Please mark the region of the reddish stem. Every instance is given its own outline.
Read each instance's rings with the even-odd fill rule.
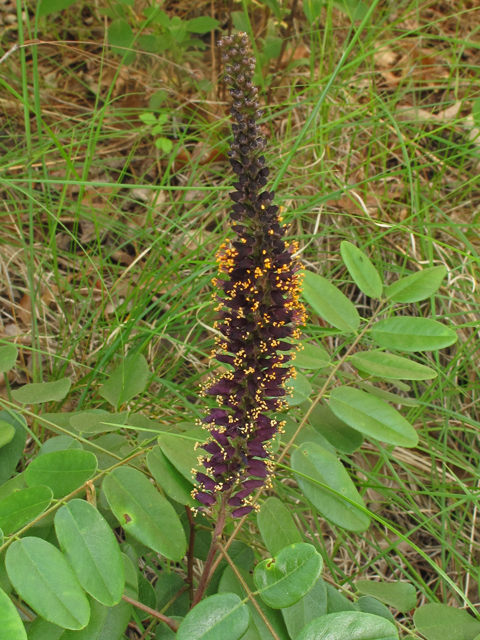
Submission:
[[[218,519],[212,536],[212,540],[206,561],[199,583],[192,602],[192,608],[200,602],[210,581],[211,569],[216,554],[218,549],[218,544],[221,538],[225,524],[226,518],[226,501],[229,496],[228,494],[222,494],[221,502],[219,508]]]
[[[192,511],[188,505],[185,506],[190,529],[189,546],[188,550],[187,569],[187,573],[189,585],[189,599],[192,603],[194,596],[193,568],[194,556],[195,530],[195,523],[193,519]]]
[[[126,595],[122,595],[123,600],[144,611],[150,615],[164,622],[170,629],[176,633],[178,630],[178,623],[170,618],[155,610],[133,599]]]

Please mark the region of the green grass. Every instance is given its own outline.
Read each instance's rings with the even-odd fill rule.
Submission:
[[[419,590],[419,603],[438,602],[458,606],[480,603],[476,587],[480,541],[476,530],[479,468],[478,349],[479,301],[475,286],[479,278],[479,141],[470,139],[472,124],[465,120],[480,92],[478,73],[478,10],[460,1],[433,12],[438,3],[399,0],[393,9],[379,1],[372,21],[360,33],[330,2],[321,15],[321,28],[309,25],[300,10],[284,59],[302,51],[303,65],[288,65],[277,78],[264,124],[269,136],[268,160],[290,234],[299,241],[305,266],[334,281],[357,305],[361,316],[370,317],[376,309],[352,284],[339,256],[339,242],[346,239],[365,249],[387,282],[423,267],[445,264],[450,278],[433,300],[405,306],[404,314],[429,315],[456,327],[460,337],[458,345],[418,359],[439,371],[433,384],[413,383],[407,394],[420,402],[403,410],[420,435],[420,445],[412,451],[366,445],[345,459],[370,509],[382,519],[360,537],[328,525],[313,512],[287,472],[279,471],[273,491],[289,504],[305,534],[321,551],[331,580],[352,593],[357,577],[409,580]],[[199,91],[184,64],[174,68],[169,60],[143,54],[128,68],[101,43],[103,24],[95,15],[92,27],[84,23],[78,5],[50,17],[48,37],[59,44],[27,45],[12,55],[0,67],[2,94],[0,245],[0,344],[14,340],[22,349],[17,382],[52,380],[69,375],[75,384],[64,410],[104,407],[97,389],[128,351],[144,353],[153,372],[148,392],[128,407],[162,422],[191,421],[202,414],[197,385],[209,373],[214,319],[210,281],[216,272],[214,253],[227,235],[228,190],[232,177],[226,161],[202,163],[202,154],[225,151],[228,132],[225,105],[214,90]],[[161,156],[137,114],[147,110],[151,94],[166,88],[171,116],[167,129],[175,143],[171,156]],[[313,318],[305,329],[305,337],[317,340],[331,353],[343,354],[339,339]],[[4,32],[0,43],[4,50],[34,37],[32,24]],[[263,10],[249,5],[250,24],[261,48]],[[211,79],[210,47],[188,65]],[[374,52],[380,46],[393,53],[393,65],[380,69]],[[260,536],[245,528],[239,536],[262,548]],[[32,431],[43,440],[50,432],[32,419]],[[452,119],[437,116],[460,101],[461,107]],[[410,616],[396,616],[414,638]],[[19,304],[31,300],[31,320]],[[47,38],[47,24],[40,22],[38,37]],[[84,43],[73,45],[72,34]]]

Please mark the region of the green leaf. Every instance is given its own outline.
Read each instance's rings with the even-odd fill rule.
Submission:
[[[12,440],[0,449],[0,485],[5,483],[11,477],[14,472],[25,447],[27,433],[25,428],[26,422],[23,416],[11,410],[0,411],[0,420],[9,424],[15,428],[16,433]]]
[[[105,607],[99,603],[94,604],[92,600],[92,612],[90,621],[87,627],[80,631],[65,631],[60,640],[122,640],[125,638],[124,634],[131,619],[133,606],[124,601],[113,607]],[[48,637],[41,640],[53,640]]]
[[[323,563],[322,558],[312,545],[304,543],[297,543],[283,549],[275,557],[265,560],[256,566],[253,577],[261,598],[270,607],[278,609],[292,606],[312,589],[321,573]]]
[[[88,625],[83,630],[77,631],[65,630],[60,640],[102,640],[103,636],[101,633],[106,621],[109,609],[89,596],[88,599],[91,611],[91,613]],[[46,638],[45,640],[50,640],[50,638]]]
[[[355,611],[356,609],[355,605],[330,584],[326,582],[327,600],[327,614],[334,613],[346,611]]]
[[[37,616],[28,628],[28,640],[59,640],[61,636],[63,638],[62,634],[67,633],[65,629],[46,620],[40,616]],[[77,633],[76,631],[71,633]]]
[[[263,51],[264,56],[269,60],[277,58],[280,54],[283,42],[283,39],[275,36],[266,36]]]
[[[194,487],[192,483],[185,479],[169,461],[163,453],[160,447],[157,446],[152,449],[147,456],[147,465],[155,480],[168,496],[180,504],[192,506],[199,506],[200,503],[192,498],[191,493]]]
[[[126,403],[145,390],[150,374],[145,357],[141,354],[137,353],[126,358],[119,367],[114,370],[111,376],[103,386],[99,394],[117,409],[121,405]]]
[[[290,607],[282,609],[282,613],[286,623],[287,628],[291,638],[297,638],[304,627],[313,620],[327,614],[327,593],[325,581],[320,576],[311,590],[298,602],[294,605]]]
[[[263,503],[257,516],[257,524],[268,551],[272,557],[277,555],[283,548],[293,544],[302,542],[302,537],[287,507],[277,497],[270,497]]]
[[[133,31],[129,24],[125,20],[118,18],[112,22],[108,29],[108,40],[111,46],[112,53],[123,56],[127,53],[127,60],[130,61],[130,59],[135,57],[135,52],[128,52],[132,45],[134,40],[134,36]]]
[[[362,381],[358,383],[359,388],[385,401],[406,406],[419,406],[419,402],[414,398],[402,396],[399,395],[375,386],[375,385],[365,381]]]
[[[352,21],[362,20],[368,12],[369,7],[366,3],[361,0],[338,0],[333,3],[335,7],[336,7],[351,18]]]
[[[74,4],[75,0],[41,0],[38,6],[37,13],[39,17],[50,15],[52,13],[58,12],[63,10]]]
[[[63,436],[58,436],[49,438],[40,448],[37,454],[39,456],[56,451],[61,451],[73,449],[82,449],[81,443],[77,440],[70,436],[65,435]]]
[[[52,489],[55,498],[63,497],[81,486],[94,475],[97,468],[97,459],[93,453],[82,450],[65,450],[51,452],[39,457],[34,458],[25,471],[25,481],[30,487],[42,485],[46,485]]]
[[[385,291],[386,296],[394,302],[411,303],[423,300],[433,295],[439,288],[448,270],[443,266],[438,266],[424,269],[411,275],[407,276],[388,286]]]
[[[286,400],[287,398],[289,406],[296,406],[303,403],[310,397],[313,392],[312,386],[307,378],[299,372],[296,372],[296,377],[289,378],[285,383],[287,394],[290,392],[291,396],[287,395]]]
[[[0,373],[4,373],[7,372],[15,366],[18,355],[18,350],[16,346],[12,344],[8,344],[0,347]]]
[[[360,325],[360,318],[355,306],[340,290],[323,277],[308,271],[304,271],[305,276],[303,286],[303,294],[306,300],[311,306],[317,314],[338,329],[345,333],[351,333],[356,332]]]
[[[24,625],[13,603],[5,592],[0,588],[0,609],[1,631],[2,640],[27,640],[27,636]]]
[[[386,606],[383,604],[376,598],[368,596],[363,596],[357,601],[355,605],[358,610],[362,612],[380,616],[386,619],[395,624],[395,619]]]
[[[249,609],[238,596],[232,593],[214,595],[203,600],[189,612],[177,631],[176,640],[238,640],[246,633],[250,620]]]
[[[294,361],[293,363],[295,367],[316,370],[326,367],[330,361],[330,357],[327,352],[323,348],[311,343],[303,342],[305,343],[300,343],[302,347],[302,350],[296,353]]]
[[[64,378],[55,382],[33,383],[24,385],[18,389],[12,391],[12,397],[18,402],[22,404],[33,404],[53,401],[58,402],[64,399],[67,395],[71,386],[71,380],[68,378]]]
[[[386,379],[423,380],[428,380],[437,377],[437,373],[430,368],[402,357],[386,353],[382,349],[356,353],[351,359],[351,363],[359,370],[374,376]]]
[[[4,550],[0,555],[0,588],[7,593],[10,593],[12,590],[12,586],[7,574],[5,564],[5,557],[6,553]]]
[[[272,640],[272,635],[262,617],[249,599],[245,602],[250,611],[250,624],[245,635],[242,636],[242,640]],[[257,598],[257,603],[262,612],[269,622],[280,640],[290,640],[287,630],[280,611],[268,607],[262,600]],[[233,593],[239,596],[243,600],[247,599],[247,594],[239,580],[229,565],[224,571],[219,586],[219,593]],[[241,568],[237,568],[244,582],[252,594],[255,590],[255,587],[252,575]]]
[[[186,553],[186,540],[183,528],[171,504],[162,496],[142,473],[129,467],[119,467],[106,477],[102,485],[105,496],[114,514],[127,532],[148,547],[174,561],[180,561]]]
[[[396,409],[377,397],[363,391],[349,387],[337,387],[331,391],[329,406],[336,416],[353,428],[368,436],[390,444],[406,447],[415,447],[418,442],[418,435],[415,430]]]
[[[211,31],[216,29],[220,25],[219,21],[215,19],[208,16],[203,16],[194,18],[187,21],[186,26],[187,30],[194,33],[201,34],[207,33]]]
[[[266,5],[270,9],[277,19],[277,20],[281,20],[283,15],[283,11],[278,2],[278,0],[262,0],[262,4]]]
[[[382,282],[378,272],[366,254],[357,247],[349,242],[343,241],[340,246],[340,249],[343,260],[352,278],[359,289],[369,297],[377,299],[381,298],[382,294]]]
[[[8,548],[6,556],[6,566],[8,575],[15,589],[22,599],[37,613],[47,620],[68,629],[81,629],[87,625],[90,615],[90,608],[86,597],[72,569],[58,549],[49,543],[39,538],[33,537],[27,537],[16,541]]]
[[[307,19],[311,24],[320,17],[323,4],[323,0],[303,0],[303,8],[305,15]]]
[[[140,574],[136,557],[133,558],[125,553],[121,553],[124,570],[125,584],[123,593],[134,600],[138,600],[138,578]],[[130,546],[130,549],[133,554],[133,550]]]
[[[441,323],[432,319],[406,316],[398,316],[376,322],[371,331],[371,336],[379,345],[387,348],[410,352],[437,350],[450,346],[457,341],[456,333]]]
[[[476,636],[480,633],[480,622],[467,613],[467,611],[440,604],[427,604],[416,610],[414,614],[414,621],[416,629],[428,640],[474,640]]]
[[[317,432],[313,427],[306,423],[301,429],[295,439],[295,445],[298,446],[306,442],[313,442],[334,454],[336,453],[335,449],[324,436]],[[285,434],[282,434],[282,441],[288,443],[293,437],[297,431],[299,425],[287,415],[285,416],[281,416],[281,420],[285,422],[284,429]]]
[[[416,591],[413,585],[405,582],[394,582],[390,583],[380,582],[376,582],[369,580],[357,580],[355,584],[356,588],[363,594],[374,597],[386,604],[395,608],[404,614],[417,606]]]
[[[145,578],[143,574],[140,574],[138,585],[138,600],[143,604],[151,608],[151,609],[155,609],[156,605],[156,593],[151,583]]]
[[[370,523],[370,517],[361,509],[343,499],[343,495],[361,507],[365,507],[363,501],[356,489],[349,475],[340,461],[334,455],[313,443],[304,443],[292,453],[291,464],[297,483],[304,494],[308,499],[323,516],[340,527],[353,531],[363,531],[367,529]],[[319,482],[327,486],[320,486]],[[334,493],[329,489],[333,489],[337,493]]]
[[[188,613],[189,607],[189,598],[187,590],[177,597],[175,596],[185,587],[185,583],[179,574],[175,572],[169,573],[161,573],[155,585],[156,601],[156,610],[164,612],[167,616],[184,616]]]
[[[113,431],[120,429],[126,423],[129,416],[129,411],[111,414],[107,412],[102,414],[94,413],[81,413],[77,415],[73,415],[70,419],[71,426],[78,432],[83,434],[87,434],[87,437],[91,435]]]
[[[149,102],[149,108],[155,111],[158,110],[163,103],[168,97],[168,92],[162,89],[158,91],[151,95]]]
[[[248,33],[249,29],[249,21],[246,15],[243,11],[235,11],[231,13],[233,26],[239,31],[246,32]]]
[[[12,441],[16,433],[14,426],[4,421],[0,421],[0,448],[3,447]]]
[[[175,435],[167,433],[162,433],[158,438],[158,442],[164,455],[179,472],[186,479],[191,483],[195,480],[191,470],[198,468],[198,457],[200,452],[195,449],[196,442],[201,443],[205,442],[207,434],[204,429],[196,429],[187,432],[185,438]]]
[[[55,532],[62,551],[65,557],[74,570],[80,583],[87,593],[106,606],[115,606],[121,599],[125,583],[124,569],[119,546],[112,531],[107,523],[95,507],[83,500],[76,499],[70,501],[59,509],[55,516]]]
[[[173,142],[169,139],[164,137],[160,137],[155,140],[155,146],[167,154],[170,153],[173,147]]]
[[[4,535],[9,535],[28,523],[46,510],[52,501],[53,495],[51,489],[46,486],[38,486],[17,491],[7,497],[0,500],[0,527],[3,531]]]
[[[9,481],[4,484],[0,486],[0,499],[5,498],[15,492],[27,488],[24,477],[24,472],[22,472],[13,477]]]
[[[372,640],[398,640],[398,634],[395,625],[388,621],[375,615],[361,612],[340,612],[326,615],[313,621],[306,626],[300,635],[297,640]]]
[[[326,406],[317,403],[311,412],[308,419],[310,423],[318,433],[322,435],[336,450],[349,455],[361,447],[363,441],[363,437],[357,430],[353,429],[340,419]]]

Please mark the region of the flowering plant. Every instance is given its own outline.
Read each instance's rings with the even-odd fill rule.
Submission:
[[[299,263],[295,256],[297,244],[283,240],[286,228],[279,213],[279,207],[273,204],[274,193],[264,189],[269,172],[263,153],[266,143],[257,120],[262,116],[257,99],[258,89],[252,83],[256,60],[249,55],[247,34],[239,34],[221,39],[222,59],[227,62],[225,79],[234,102],[230,112],[234,120],[230,155],[230,163],[238,178],[230,197],[234,203],[231,210],[232,228],[237,237],[231,246],[222,245],[217,255],[221,278],[215,278],[214,283],[223,293],[218,297],[221,320],[214,325],[222,333],[214,358],[231,368],[205,386],[203,393],[216,397],[219,407],[212,410],[204,420],[210,432],[210,439],[202,447],[210,456],[201,459],[208,473],[197,472],[198,487],[192,495],[205,506],[213,506],[217,500],[215,494],[224,493],[226,504],[234,508],[232,517],[241,517],[252,511],[251,494],[265,484],[272,472],[270,442],[282,425],[268,413],[281,410],[286,396],[285,381],[295,375],[295,369],[286,365],[294,356],[296,345],[285,340],[299,338],[299,326],[305,322],[305,309],[299,298],[300,288]]]

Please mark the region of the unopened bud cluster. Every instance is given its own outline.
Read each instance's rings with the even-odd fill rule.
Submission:
[[[267,144],[257,123],[262,114],[257,99],[258,89],[252,83],[256,59],[250,56],[247,34],[239,33],[219,41],[226,72],[225,79],[233,100],[230,112],[235,122],[232,126],[233,136],[229,151],[230,163],[238,178],[230,197],[234,203],[231,210],[232,229],[237,237],[230,245],[222,245],[217,255],[220,276],[213,283],[223,293],[216,295],[221,320],[215,324],[223,336],[218,341],[214,357],[229,368],[227,372],[210,381],[202,393],[216,397],[218,407],[210,411],[203,421],[210,433],[208,440],[202,447],[206,454],[199,458],[206,470],[196,475],[199,486],[192,494],[205,506],[216,505],[218,492],[228,491],[228,504],[234,508],[232,515],[238,518],[252,511],[251,494],[269,480],[273,467],[270,442],[282,425],[268,414],[285,408],[285,381],[296,373],[287,363],[294,357],[295,345],[285,339],[298,338],[300,324],[305,322],[305,309],[299,300],[300,288],[299,263],[294,256],[297,244],[284,241],[285,228],[277,206],[272,204],[274,193],[264,189],[269,173],[262,152]]]

